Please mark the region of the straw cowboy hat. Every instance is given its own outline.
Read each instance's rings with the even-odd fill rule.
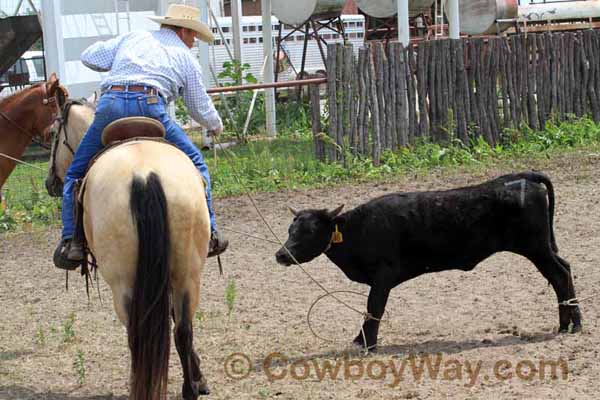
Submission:
[[[214,42],[214,36],[209,27],[199,20],[200,12],[199,8],[180,4],[171,4],[168,9],[167,15],[163,17],[148,17],[153,21],[161,24],[185,28],[193,30],[198,33],[197,34],[198,39],[210,43]]]

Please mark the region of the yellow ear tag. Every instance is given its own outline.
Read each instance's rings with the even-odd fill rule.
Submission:
[[[337,244],[342,243],[343,241],[343,236],[339,229],[337,224],[335,228],[335,232],[332,233],[332,243]]]

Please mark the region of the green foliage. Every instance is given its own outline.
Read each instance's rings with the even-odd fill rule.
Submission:
[[[84,354],[79,348],[76,353],[75,358],[73,363],[73,367],[77,376],[77,383],[80,385],[84,385],[86,378],[86,370]]]
[[[228,284],[225,291],[225,296],[226,302],[228,309],[228,316],[232,316],[231,315],[234,309],[236,297],[237,297],[237,291],[235,282],[232,278]]]
[[[60,211],[60,199],[52,198],[48,195],[43,183],[46,176],[44,171],[47,167],[47,162],[33,162],[33,164],[41,168],[42,172],[27,166],[20,165],[15,169],[2,189],[2,194],[4,203],[0,205],[0,232],[5,231],[11,231],[23,226],[33,227],[38,226],[45,226],[59,221]]]
[[[578,121],[547,125],[545,131],[539,132],[523,129],[518,132],[506,132],[504,142],[492,147],[480,136],[467,145],[453,138],[447,146],[421,141],[408,148],[383,152],[380,166],[374,166],[371,159],[346,152],[345,166],[338,163],[321,163],[315,159],[312,135],[306,131],[285,134],[270,142],[251,142],[233,149],[234,154],[227,157],[221,153],[217,169],[212,154],[207,154],[207,162],[213,178],[213,191],[216,196],[242,195],[246,189],[252,192],[327,186],[348,181],[360,181],[387,178],[403,174],[440,168],[449,168],[459,166],[481,166],[505,159],[547,157],[554,152],[600,144],[600,126],[586,118]]]
[[[260,192],[313,187],[323,187],[350,181],[359,182],[369,180],[392,178],[398,175],[459,166],[482,166],[505,160],[547,158],[559,152],[575,149],[600,149],[600,126],[589,119],[547,124],[544,131],[534,131],[525,127],[518,130],[505,130],[501,144],[491,147],[480,135],[466,145],[450,137],[447,146],[421,141],[408,148],[383,152],[380,166],[375,166],[370,158],[355,155],[350,151],[345,152],[345,165],[338,163],[323,163],[315,160],[313,139],[307,121],[309,112],[291,102],[279,105],[279,117],[284,129],[277,138],[271,141],[251,141],[227,151],[228,156],[219,150],[217,164],[212,151],[205,153],[213,184],[213,194],[217,197],[243,194],[247,189],[251,192]],[[23,227],[59,223],[60,199],[50,198],[34,180],[28,167],[18,166],[3,189],[7,204],[0,207],[0,231],[11,231]],[[43,181],[43,176],[39,175],[38,182]]]
[[[200,324],[204,323],[206,319],[206,314],[201,311],[197,311],[196,314],[196,318],[199,322]]]
[[[10,209],[3,204],[0,204],[0,231],[8,231],[12,230],[17,226],[17,222],[11,213]]]
[[[75,315],[74,313],[70,313],[65,321],[64,321],[62,326],[63,330],[62,329],[63,337],[63,342],[68,343],[68,342],[72,342],[75,338],[74,324],[75,320]]]
[[[38,345],[43,346],[45,345],[46,341],[45,333],[42,327],[38,327],[38,328],[35,335],[35,341]]]
[[[189,111],[185,105],[183,98],[179,97],[175,100],[175,114],[176,118],[180,123],[184,125],[190,122],[191,118],[189,114]]]
[[[246,63],[242,64],[238,60],[234,60],[223,63],[223,71],[219,73],[218,78],[226,80],[223,86],[234,86],[241,85],[244,81],[250,84],[254,84],[258,82],[252,73],[248,72],[251,68],[250,64]]]
[[[232,115],[231,116],[222,100],[216,100],[216,107],[224,121],[226,131],[232,133],[239,141],[246,142],[247,138],[242,136],[243,131],[254,94],[254,91],[242,91],[227,96],[225,101]],[[278,101],[276,108],[278,119],[278,129],[287,132],[304,130],[310,128],[310,108],[307,102],[289,99],[285,101]],[[237,61],[223,63],[224,70],[217,77],[225,81],[224,86],[241,85],[242,83],[253,84],[258,82],[254,75],[247,71],[252,67],[248,64],[241,64]],[[256,97],[253,112],[248,124],[247,135],[255,135],[263,133],[266,119],[265,111],[264,94],[260,91]]]

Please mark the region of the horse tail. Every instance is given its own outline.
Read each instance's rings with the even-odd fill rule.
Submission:
[[[170,237],[166,197],[159,176],[152,171],[145,182],[140,176],[134,176],[131,186],[130,207],[138,236],[138,260],[132,298],[129,308],[128,338],[131,355],[131,398],[138,400],[156,400],[166,397],[170,343],[170,308],[169,299],[170,277]]]

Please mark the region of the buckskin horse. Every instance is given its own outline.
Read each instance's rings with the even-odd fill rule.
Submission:
[[[57,96],[67,97],[67,91],[59,84],[59,80],[56,75],[52,74],[47,82],[37,84],[16,93],[0,101],[0,190],[17,164],[15,159],[20,159],[28,145],[37,140],[48,141],[50,129],[59,111],[57,103]]]
[[[182,391],[184,399],[197,399],[199,395],[209,393],[206,381],[200,369],[200,360],[193,347],[192,318],[198,305],[201,274],[207,257],[210,234],[210,221],[204,194],[204,183],[193,163],[184,153],[165,141],[137,139],[122,140],[110,146],[92,162],[82,184],[82,193],[79,198],[83,205],[83,227],[89,248],[96,258],[100,274],[111,288],[115,310],[122,324],[127,328],[131,359],[131,378],[130,399],[161,399],[166,396],[170,340],[170,313],[175,321],[174,337],[183,370],[184,380]],[[61,122],[53,144],[51,164],[47,180],[49,192],[59,195],[65,172],[73,153],[92,119],[93,110],[86,102],[63,108]],[[103,142],[110,136],[160,136],[164,134],[163,127],[157,121],[136,117],[117,121],[107,127],[103,134]]]

